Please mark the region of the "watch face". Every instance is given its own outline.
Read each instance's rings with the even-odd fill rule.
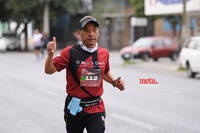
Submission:
[[[99,87],[101,83],[101,73],[102,73],[101,69],[81,69],[80,85],[82,86],[89,87]]]

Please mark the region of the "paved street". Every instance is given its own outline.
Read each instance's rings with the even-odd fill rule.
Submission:
[[[104,82],[104,93],[103,97],[107,112],[106,123],[106,133],[199,133],[200,129],[199,125],[200,121],[200,75],[195,79],[188,79],[185,72],[178,72],[176,63],[168,59],[162,59],[157,62],[150,61],[148,62],[137,61],[130,64],[124,64],[118,52],[112,52],[110,56],[110,61],[111,71],[116,78],[120,74],[126,83],[126,91],[122,92],[108,84]],[[25,53],[9,52],[4,54],[0,53],[0,133],[66,133],[63,116],[64,98],[65,100],[65,71],[51,75],[44,74],[44,59],[36,63],[34,53]],[[141,84],[139,79],[148,79],[150,78],[156,80],[159,84]]]

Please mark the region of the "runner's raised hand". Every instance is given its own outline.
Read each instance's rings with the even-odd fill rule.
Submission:
[[[54,54],[56,50],[56,37],[53,37],[52,41],[50,41],[47,45],[48,53],[50,54]]]

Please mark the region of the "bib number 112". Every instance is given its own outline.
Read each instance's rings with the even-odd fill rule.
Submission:
[[[81,70],[80,81],[80,86],[93,87],[99,87],[101,84],[101,69],[83,69]]]
[[[93,75],[95,76],[88,75],[84,75],[86,76],[82,76],[82,78],[80,79],[88,81],[91,80],[98,80],[98,76]]]

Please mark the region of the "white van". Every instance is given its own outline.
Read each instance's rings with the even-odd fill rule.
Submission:
[[[188,77],[192,77],[191,78],[195,77],[197,73],[200,73],[200,36],[196,37],[191,37],[185,45],[183,49],[181,51],[179,57],[179,59],[181,66],[187,69],[187,73]]]
[[[0,38],[0,51],[5,52],[8,50],[20,50],[20,39],[16,33],[14,32],[4,32]]]

